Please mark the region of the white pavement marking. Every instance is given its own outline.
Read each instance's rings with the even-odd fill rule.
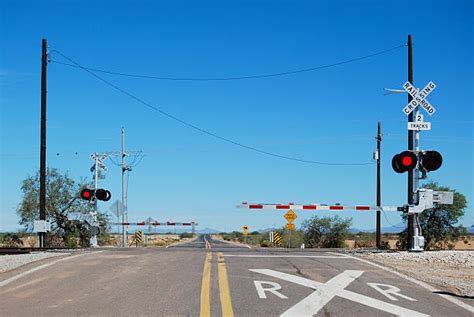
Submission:
[[[343,256],[315,255],[240,255],[226,254],[223,256],[228,257],[238,257],[259,258],[317,258],[336,259],[345,259],[347,258]]]
[[[281,316],[312,316],[317,313],[320,309],[334,297],[338,296],[376,309],[397,315],[410,317],[415,316],[423,317],[428,315],[388,303],[363,295],[343,289],[364,272],[358,271],[347,270],[332,279],[326,283],[321,283],[298,276],[267,269],[250,269],[250,271],[270,276],[293,283],[311,288],[315,290],[313,293],[282,314]]]
[[[394,297],[397,296],[403,298],[410,301],[417,301],[417,300],[405,295],[400,293],[400,289],[392,285],[387,284],[373,283],[367,283],[368,285],[385,296],[389,299],[393,301],[398,301],[398,298]]]
[[[363,274],[363,271],[345,271],[342,273],[335,277],[323,285],[317,287],[315,291],[311,294],[279,316],[287,317],[296,316],[313,316],[339,293],[353,281]]]
[[[51,262],[47,263],[31,269],[9,278],[0,282],[0,287],[4,287],[12,282],[30,274],[37,271],[53,265],[57,263],[61,262],[75,258],[86,255],[93,254],[104,252],[105,251],[93,251],[95,252],[91,252],[75,255],[70,256]]]
[[[386,271],[396,275],[403,278],[428,290],[431,292],[440,292],[440,290],[424,282],[418,280],[414,278],[408,276],[404,274],[383,266],[369,261],[367,260],[348,255],[342,255],[345,257],[359,261],[368,264]],[[463,308],[472,313],[474,313],[474,307],[470,306],[470,305],[448,295],[444,294],[437,293],[437,295]],[[337,252],[332,254],[338,254]],[[331,253],[333,252],[328,252]]]
[[[282,288],[280,284],[272,282],[266,281],[254,281],[255,286],[260,299],[266,299],[267,297],[265,293],[267,291],[272,293],[281,299],[287,299],[288,297],[283,294],[277,291]],[[269,285],[272,287],[267,288],[263,288],[263,284]]]

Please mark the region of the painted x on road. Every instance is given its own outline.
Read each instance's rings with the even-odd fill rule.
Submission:
[[[349,284],[362,275],[364,271],[347,270],[333,278],[326,283],[322,283],[298,276],[268,269],[249,269],[253,272],[262,274],[310,288],[314,289],[315,291],[298,303],[280,315],[284,317],[295,316],[313,316],[329,302],[333,298],[337,296],[389,313],[400,316],[411,316],[415,317],[422,316],[430,316],[418,312],[385,302],[363,295],[345,289]]]

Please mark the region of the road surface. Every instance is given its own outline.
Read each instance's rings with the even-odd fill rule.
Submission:
[[[145,248],[111,249],[88,252],[59,259],[55,258],[28,265],[0,275],[0,304],[2,316],[312,316],[473,316],[472,300],[453,302],[389,271],[341,254],[323,251],[272,249],[253,249],[216,240],[207,235],[203,235],[194,241],[166,248]]]

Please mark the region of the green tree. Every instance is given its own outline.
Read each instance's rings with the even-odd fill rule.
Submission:
[[[352,218],[344,219],[337,216],[331,217],[321,217],[315,216],[303,222],[302,227],[304,234],[304,240],[306,247],[313,248],[319,247],[328,248],[340,248],[345,247],[345,239],[349,233],[349,228],[351,224]]]
[[[46,219],[51,221],[51,232],[46,235],[46,242],[50,245],[76,247],[78,238],[80,246],[88,246],[91,233],[91,228],[82,221],[70,220],[70,213],[73,212],[77,215],[87,215],[94,208],[86,201],[80,199],[79,195],[80,191],[85,185],[84,181],[77,183],[66,173],[62,174],[57,168],[48,168],[46,175]],[[22,183],[21,190],[23,193],[23,198],[17,209],[17,213],[20,218],[19,223],[25,226],[25,231],[31,231],[33,228],[33,221],[39,219],[39,172],[34,176],[28,176]],[[99,214],[99,219],[103,222],[108,220],[105,214]],[[105,233],[106,226],[101,229],[102,237]]]
[[[454,246],[452,243],[457,241],[459,237],[466,234],[466,228],[461,225],[457,225],[460,219],[464,215],[464,211],[467,206],[467,198],[462,194],[453,190],[448,187],[440,186],[435,182],[430,182],[423,187],[437,191],[454,191],[454,195],[453,204],[449,205],[434,203],[434,208],[424,211],[419,215],[419,219],[423,235],[425,239],[425,247],[427,250],[432,249],[445,249]],[[406,230],[400,233],[397,245],[398,249],[406,249],[407,233]],[[407,215],[403,215],[403,219],[407,221]]]

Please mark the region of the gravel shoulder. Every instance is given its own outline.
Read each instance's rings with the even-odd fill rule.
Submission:
[[[470,297],[474,297],[474,251],[434,251],[417,253],[403,251],[405,252],[392,252],[388,253],[382,252],[377,253],[371,252],[356,252],[353,255],[375,262],[437,287],[442,290],[453,293],[459,296]]]
[[[59,252],[33,252],[29,254],[2,255],[0,255],[0,273],[3,273],[25,265],[34,262],[53,257],[69,255],[71,253]]]

